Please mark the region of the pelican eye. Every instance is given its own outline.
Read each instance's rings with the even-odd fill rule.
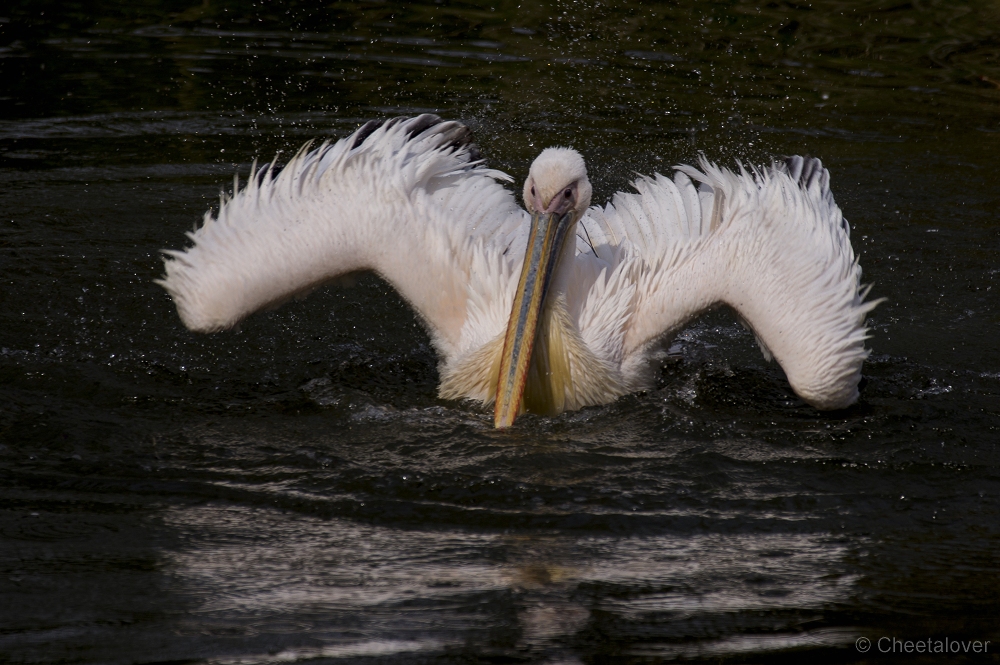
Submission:
[[[535,190],[534,186],[532,186],[531,191],[531,195],[534,196],[535,196]]]
[[[564,193],[564,196],[568,199],[572,196],[572,192],[571,188],[567,188]]]

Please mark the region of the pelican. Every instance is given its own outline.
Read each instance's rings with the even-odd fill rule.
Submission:
[[[427,114],[366,124],[346,138],[311,149],[308,143],[279,172],[274,164],[252,169],[248,183],[222,199],[216,215],[209,211],[184,251],[165,250],[165,275],[158,281],[172,297],[183,324],[192,331],[213,332],[232,328],[248,316],[356,271],[375,271],[403,296],[425,325],[440,360],[440,398],[476,400],[494,407],[494,426],[506,428],[524,411],[550,415],[600,404],[652,386],[656,350],[699,315],[719,305],[729,305],[754,334],[766,359],[777,359],[798,397],[819,410],[843,409],[856,401],[867,337],[866,314],[879,303],[868,301],[849,237],[849,228],[829,189],[829,174],[818,159],[793,157],[763,169],[730,171],[702,158],[698,167],[679,165],[672,176],[638,177],[632,193],[617,193],[606,207],[590,207],[592,190],[583,157],[571,148],[546,148],[534,159],[523,187],[523,209],[503,183],[513,179],[486,166],[466,126]]]

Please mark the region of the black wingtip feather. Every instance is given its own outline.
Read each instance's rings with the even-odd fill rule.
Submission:
[[[801,156],[796,155],[794,156],[784,157],[785,170],[793,181],[798,182],[802,172],[803,159]]]
[[[829,190],[829,173],[824,167],[820,159],[807,156],[800,156],[799,155],[784,158],[785,169],[789,176],[803,188],[809,188],[814,182],[818,182],[822,190]]]
[[[823,165],[820,159],[807,156],[797,156],[784,157],[784,169],[793,180],[803,189],[807,189],[817,182],[821,191],[826,199],[833,204],[833,197],[830,187],[830,173]],[[849,235],[851,230],[848,221],[841,217],[841,228]]]
[[[432,114],[423,114],[409,121],[408,134],[412,139],[418,137],[431,128],[446,122],[450,127],[446,130],[449,141],[446,146],[455,150],[466,149],[469,156],[469,161],[480,161],[482,157],[478,147],[473,141],[472,132],[468,127],[458,122],[442,120],[439,116]]]
[[[351,149],[356,149],[382,124],[375,120],[370,120],[354,133],[354,140],[351,145]]]
[[[443,120],[438,115],[428,113],[412,118],[403,116],[392,118],[383,122],[373,120],[368,122],[355,132],[351,149],[359,148],[381,125],[390,128],[401,123],[406,123],[406,132],[409,139],[414,140],[423,135],[427,130],[445,123],[452,126],[444,130],[447,140],[445,146],[457,151],[463,149],[467,152],[469,162],[482,162],[482,155],[478,147],[473,141],[472,132],[467,126],[457,122]]]
[[[423,114],[412,119],[402,117],[393,119],[388,122],[391,123],[409,120],[407,124],[407,134],[411,139],[420,135],[428,129],[444,122],[440,117],[434,114]]]

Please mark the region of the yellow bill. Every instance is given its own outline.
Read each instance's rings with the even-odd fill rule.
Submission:
[[[525,257],[507,328],[497,387],[494,424],[497,429],[511,426],[516,418],[522,411],[522,402],[538,326],[550,282],[568,232],[572,225],[572,211],[564,214],[544,213],[534,213],[532,219]]]

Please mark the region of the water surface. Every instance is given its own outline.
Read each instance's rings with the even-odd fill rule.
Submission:
[[[428,662],[891,662],[893,656],[855,649],[857,638],[1000,640],[1000,474],[999,290],[1000,8],[994,3],[686,3],[678,5],[391,3],[44,3],[14,0],[0,9],[0,602],[0,653],[7,662]],[[874,297],[887,299],[873,314],[862,399],[846,412],[822,415],[800,402],[729,312],[715,312],[679,335],[655,390],[555,418],[524,417],[511,432],[495,433],[489,412],[436,398],[437,364],[428,338],[402,300],[374,276],[252,318],[236,333],[197,337],[182,328],[168,296],[152,281],[163,273],[159,249],[175,246],[254,157],[280,160],[309,139],[342,138],[368,119],[429,112],[469,123],[490,163],[520,180],[542,146],[571,144],[585,154],[599,202],[634,178],[704,154],[729,166],[799,153],[824,159]],[[943,662],[941,656],[908,655],[899,662]]]

